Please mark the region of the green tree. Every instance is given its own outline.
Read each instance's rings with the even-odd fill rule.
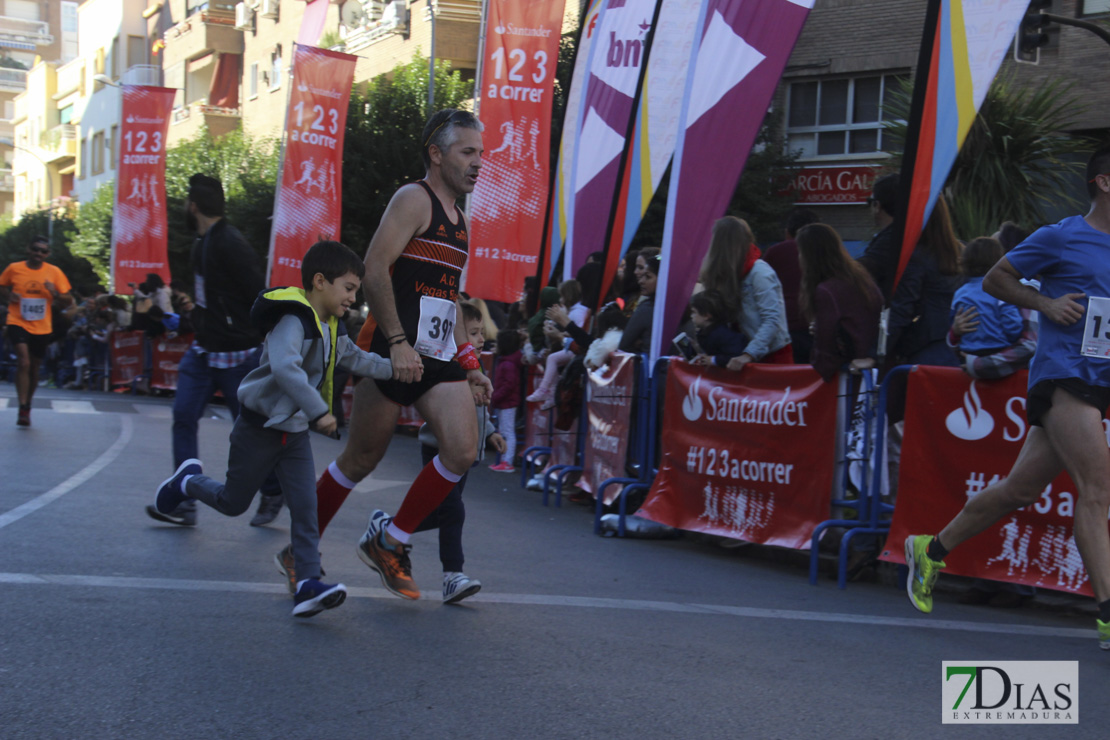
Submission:
[[[1011,73],[997,76],[986,96],[946,181],[945,190],[957,234],[964,240],[994,233],[1002,222],[1009,220],[1028,228],[1035,228],[1048,221],[1048,208],[1064,202],[1082,211],[1086,205],[1069,194],[1077,176],[1083,173],[1083,164],[1076,156],[1090,151],[1091,141],[1067,134],[1075,117],[1086,107],[1073,92],[1073,85],[1050,80],[1033,88],[1017,84]],[[900,154],[904,145],[913,83],[907,81],[886,107],[897,122],[888,126],[894,141],[894,154]]]
[[[425,173],[421,157],[421,135],[426,120],[434,111],[427,111],[428,83],[428,60],[418,52],[409,63],[397,67],[390,73],[363,84],[356,84],[351,92],[344,142],[342,240],[360,254],[364,252],[393,193],[403,184],[420,179]],[[436,64],[434,109],[461,108],[473,95],[473,82],[464,80],[458,71],[452,71],[448,62],[442,61]]]
[[[103,286],[108,284],[110,265],[110,248],[112,232],[112,220],[114,205],[114,188],[111,183],[98,187],[92,200],[81,204],[77,210],[74,232],[70,235],[68,246],[72,253],[85,259],[91,266]]]
[[[188,231],[184,218],[184,206],[187,198],[189,178],[196,172],[219,178],[224,186],[227,220],[241,231],[248,242],[263,259],[267,257],[280,156],[280,142],[276,137],[253,139],[240,129],[214,139],[207,130],[202,130],[198,135],[167,150],[166,173],[169,260],[173,276],[191,286],[193,275],[189,265],[190,253],[196,235]]]

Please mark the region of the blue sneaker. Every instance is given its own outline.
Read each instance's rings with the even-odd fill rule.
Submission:
[[[186,476],[202,474],[202,462],[196,459],[191,458],[184,461],[177,469],[174,474],[160,485],[156,494],[155,511],[163,515],[168,515],[174,512],[180,504],[191,499],[183,490],[183,482]]]
[[[295,605],[292,616],[305,618],[314,616],[322,611],[337,607],[343,603],[347,595],[346,587],[342,584],[325,584],[316,579],[308,579],[301,584],[295,595]]]

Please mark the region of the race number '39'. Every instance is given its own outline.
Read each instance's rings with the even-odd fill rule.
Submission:
[[[1110,357],[1110,299],[1102,297],[1089,297],[1082,347],[1082,354],[1087,357],[1106,358]]]
[[[453,358],[457,350],[454,338],[454,331],[456,320],[456,302],[422,295],[420,307],[420,316],[414,349],[420,354],[447,362]]]

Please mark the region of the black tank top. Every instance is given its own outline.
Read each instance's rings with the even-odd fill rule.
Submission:
[[[415,343],[420,314],[420,301],[422,295],[456,302],[462,271],[468,257],[468,237],[464,213],[455,205],[458,224],[452,224],[439,200],[425,180],[417,182],[429,196],[432,208],[432,217],[429,227],[421,234],[412,238],[391,268],[391,281],[399,319],[410,345]],[[368,349],[388,357],[388,344],[382,332],[370,316],[359,338],[364,338],[369,330],[374,332]]]

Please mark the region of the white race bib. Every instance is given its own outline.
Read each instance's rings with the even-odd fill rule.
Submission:
[[[456,322],[456,302],[425,296],[421,296],[420,316],[414,348],[419,354],[443,361],[449,361],[454,358],[457,350],[454,337],[454,330]]]
[[[1102,358],[1110,358],[1110,299],[1102,297],[1089,297],[1081,353],[1085,357]]]
[[[32,298],[22,297],[20,301],[21,318],[26,321],[38,321],[46,318],[48,308],[47,299],[43,298]]]

